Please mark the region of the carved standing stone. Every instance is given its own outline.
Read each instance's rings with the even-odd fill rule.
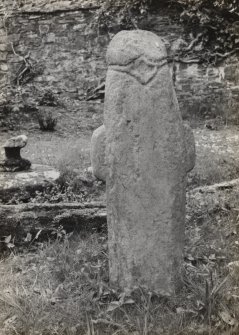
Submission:
[[[178,286],[184,245],[185,193],[185,182],[186,172],[193,167],[195,157],[193,135],[185,139],[185,129],[183,125],[166,57],[166,51],[163,43],[159,37],[150,32],[139,30],[136,31],[122,31],[115,36],[109,45],[107,53],[108,68],[106,86],[104,123],[106,130],[106,162],[108,171],[106,176],[107,194],[107,213],[109,240],[109,262],[111,283],[116,284],[123,288],[131,288],[135,285],[145,285],[156,292],[163,294],[173,294]]]
[[[28,160],[21,157],[20,152],[21,149],[26,146],[28,140],[26,135],[18,135],[20,136],[13,137],[6,141],[4,145],[3,146],[5,150],[5,159],[2,161],[0,161],[0,171],[5,172],[14,172],[27,170],[31,167],[31,162]]]

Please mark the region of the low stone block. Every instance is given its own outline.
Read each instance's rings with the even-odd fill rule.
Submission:
[[[21,157],[20,152],[21,148],[25,147],[27,143],[27,136],[25,135],[21,135],[19,136],[10,138],[4,143],[3,147],[5,150],[5,159],[1,161],[0,162],[0,172],[14,172],[27,170],[31,167],[31,162],[28,160]]]
[[[2,171],[0,174],[0,186],[1,184],[0,193],[0,202],[6,203],[14,197],[18,198],[19,194],[25,194],[26,198],[30,198],[37,190],[42,190],[46,187],[51,185],[59,178],[60,174],[58,170],[56,170],[49,166],[36,164],[33,164],[30,170],[26,171],[20,171],[16,172],[12,171]]]

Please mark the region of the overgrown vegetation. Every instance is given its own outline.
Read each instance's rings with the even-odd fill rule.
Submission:
[[[133,0],[121,2],[116,2],[113,0],[107,0],[98,13],[97,19],[101,29],[110,30],[117,26],[119,30],[123,27],[127,29],[137,29],[141,27],[140,21],[147,16],[149,12],[159,6],[165,5],[170,8],[177,7],[181,13],[179,19],[185,24],[185,36],[190,36],[190,40],[187,40],[187,45],[182,48],[178,54],[174,55],[174,60],[192,63],[217,63],[229,56],[239,51],[239,27],[238,23],[239,13],[239,4],[237,0],[165,0],[161,1],[151,0]]]
[[[184,0],[177,0],[183,7],[183,11],[180,19],[188,25],[189,29],[193,26],[196,30],[196,34],[195,39],[190,43],[194,43],[194,50],[199,51],[203,51],[201,56],[204,61],[211,62],[216,62],[224,59],[228,56],[239,51],[239,28],[238,24],[239,12],[239,4],[237,0],[190,0],[192,1]]]

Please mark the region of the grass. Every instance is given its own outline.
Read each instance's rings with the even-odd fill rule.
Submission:
[[[200,186],[205,185],[210,185],[224,181],[228,181],[239,177],[239,156],[231,155],[222,151],[222,153],[219,148],[217,152],[213,152],[209,150],[203,150],[198,147],[197,154],[196,163],[194,169],[189,173],[188,178],[188,186],[191,188]]]
[[[61,136],[55,133],[45,132],[47,133],[37,133],[32,139],[29,135],[28,145],[22,150],[22,156],[27,158],[34,164],[38,164],[49,165],[54,167],[58,169],[69,169],[77,171],[81,170],[86,167],[90,166],[90,151],[89,145],[90,141],[89,137],[84,138],[74,138],[74,139]]]
[[[169,298],[156,295],[144,287],[137,287],[129,293],[116,290],[110,286],[108,276],[108,262],[107,237],[104,233],[83,232],[78,236],[67,234],[61,229],[57,232],[55,241],[39,244],[36,252],[27,251],[23,254],[13,253],[0,262],[0,324],[1,334],[48,335],[56,334],[73,335],[113,334],[150,335],[194,335],[239,334],[239,266],[237,262],[239,249],[238,236],[239,232],[238,215],[239,201],[237,196],[239,187],[218,192],[218,194],[195,192],[188,197],[185,258],[182,273],[182,287],[177,296]],[[231,209],[227,206],[230,202]]]
[[[188,177],[188,184],[190,188],[205,185],[210,185],[227,180],[235,179],[239,177],[239,166],[238,143],[239,138],[238,136],[238,128],[225,128],[218,131],[212,131],[205,129],[197,129],[194,131],[196,143],[196,161],[194,169],[190,173]]]
[[[1,270],[1,293],[0,297],[1,303],[1,316],[7,317],[11,311],[17,322],[18,332],[25,334],[34,334],[38,332],[46,334],[61,334],[66,327],[71,334],[71,327],[76,327],[80,326],[84,323],[87,311],[92,310],[92,297],[100,285],[102,274],[102,267],[105,261],[104,254],[104,246],[98,241],[102,241],[106,238],[94,235],[88,236],[84,236],[80,239],[70,240],[67,235],[62,242],[60,237],[53,243],[42,245],[37,253],[28,253],[24,255],[11,255],[8,261],[9,266],[7,270],[15,274],[12,276],[5,275]],[[1,322],[6,324],[6,320]],[[4,265],[4,273],[6,268]]]

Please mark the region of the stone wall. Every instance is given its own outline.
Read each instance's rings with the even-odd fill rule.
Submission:
[[[0,44],[1,83],[7,78],[15,92],[15,103],[27,105],[37,105],[46,91],[51,91],[61,100],[65,101],[65,108],[69,114],[73,106],[78,109],[89,90],[99,85],[104,81],[106,72],[105,53],[108,44],[113,35],[108,33],[101,33],[91,25],[96,8],[91,6],[83,7],[58,7],[43,7],[39,8],[31,7],[23,8],[8,18],[6,25],[8,44]],[[238,59],[234,56],[226,61],[218,67],[193,64],[175,63],[172,67],[172,73],[182,113],[185,118],[193,120],[218,117],[238,123],[239,117],[239,70]],[[151,14],[148,20],[144,22],[142,28],[150,30],[164,38],[169,54],[175,53],[182,45],[189,42],[190,38],[185,39],[184,28],[179,22],[175,13],[165,9]],[[0,33],[5,36],[4,29],[0,28]],[[97,110],[102,111],[102,105],[98,105]],[[8,77],[4,74],[8,71]]]
[[[81,98],[89,87],[97,85],[105,75],[105,63],[104,59],[105,49],[109,40],[107,35],[97,36],[93,29],[91,29],[90,22],[94,12],[90,10],[82,10],[76,11],[60,13],[49,13],[33,15],[16,15],[9,25],[9,33],[8,37],[14,48],[16,54],[10,52],[8,55],[8,62],[10,70],[12,83],[19,80],[20,84],[25,86],[25,92],[32,90],[34,84],[34,89],[40,92],[44,91],[46,88],[54,93],[61,94],[74,99]],[[21,74],[24,69],[26,58],[31,64],[31,69]]]
[[[8,50],[8,40],[7,33],[4,27],[4,21],[2,17],[0,17],[0,107],[6,101],[7,97],[7,93],[8,89],[7,88],[9,80],[9,76],[7,60]]]
[[[103,0],[1,0],[0,7],[0,14],[5,15],[6,13],[15,12],[21,13],[46,12],[74,10],[77,9],[98,7],[106,1]]]

